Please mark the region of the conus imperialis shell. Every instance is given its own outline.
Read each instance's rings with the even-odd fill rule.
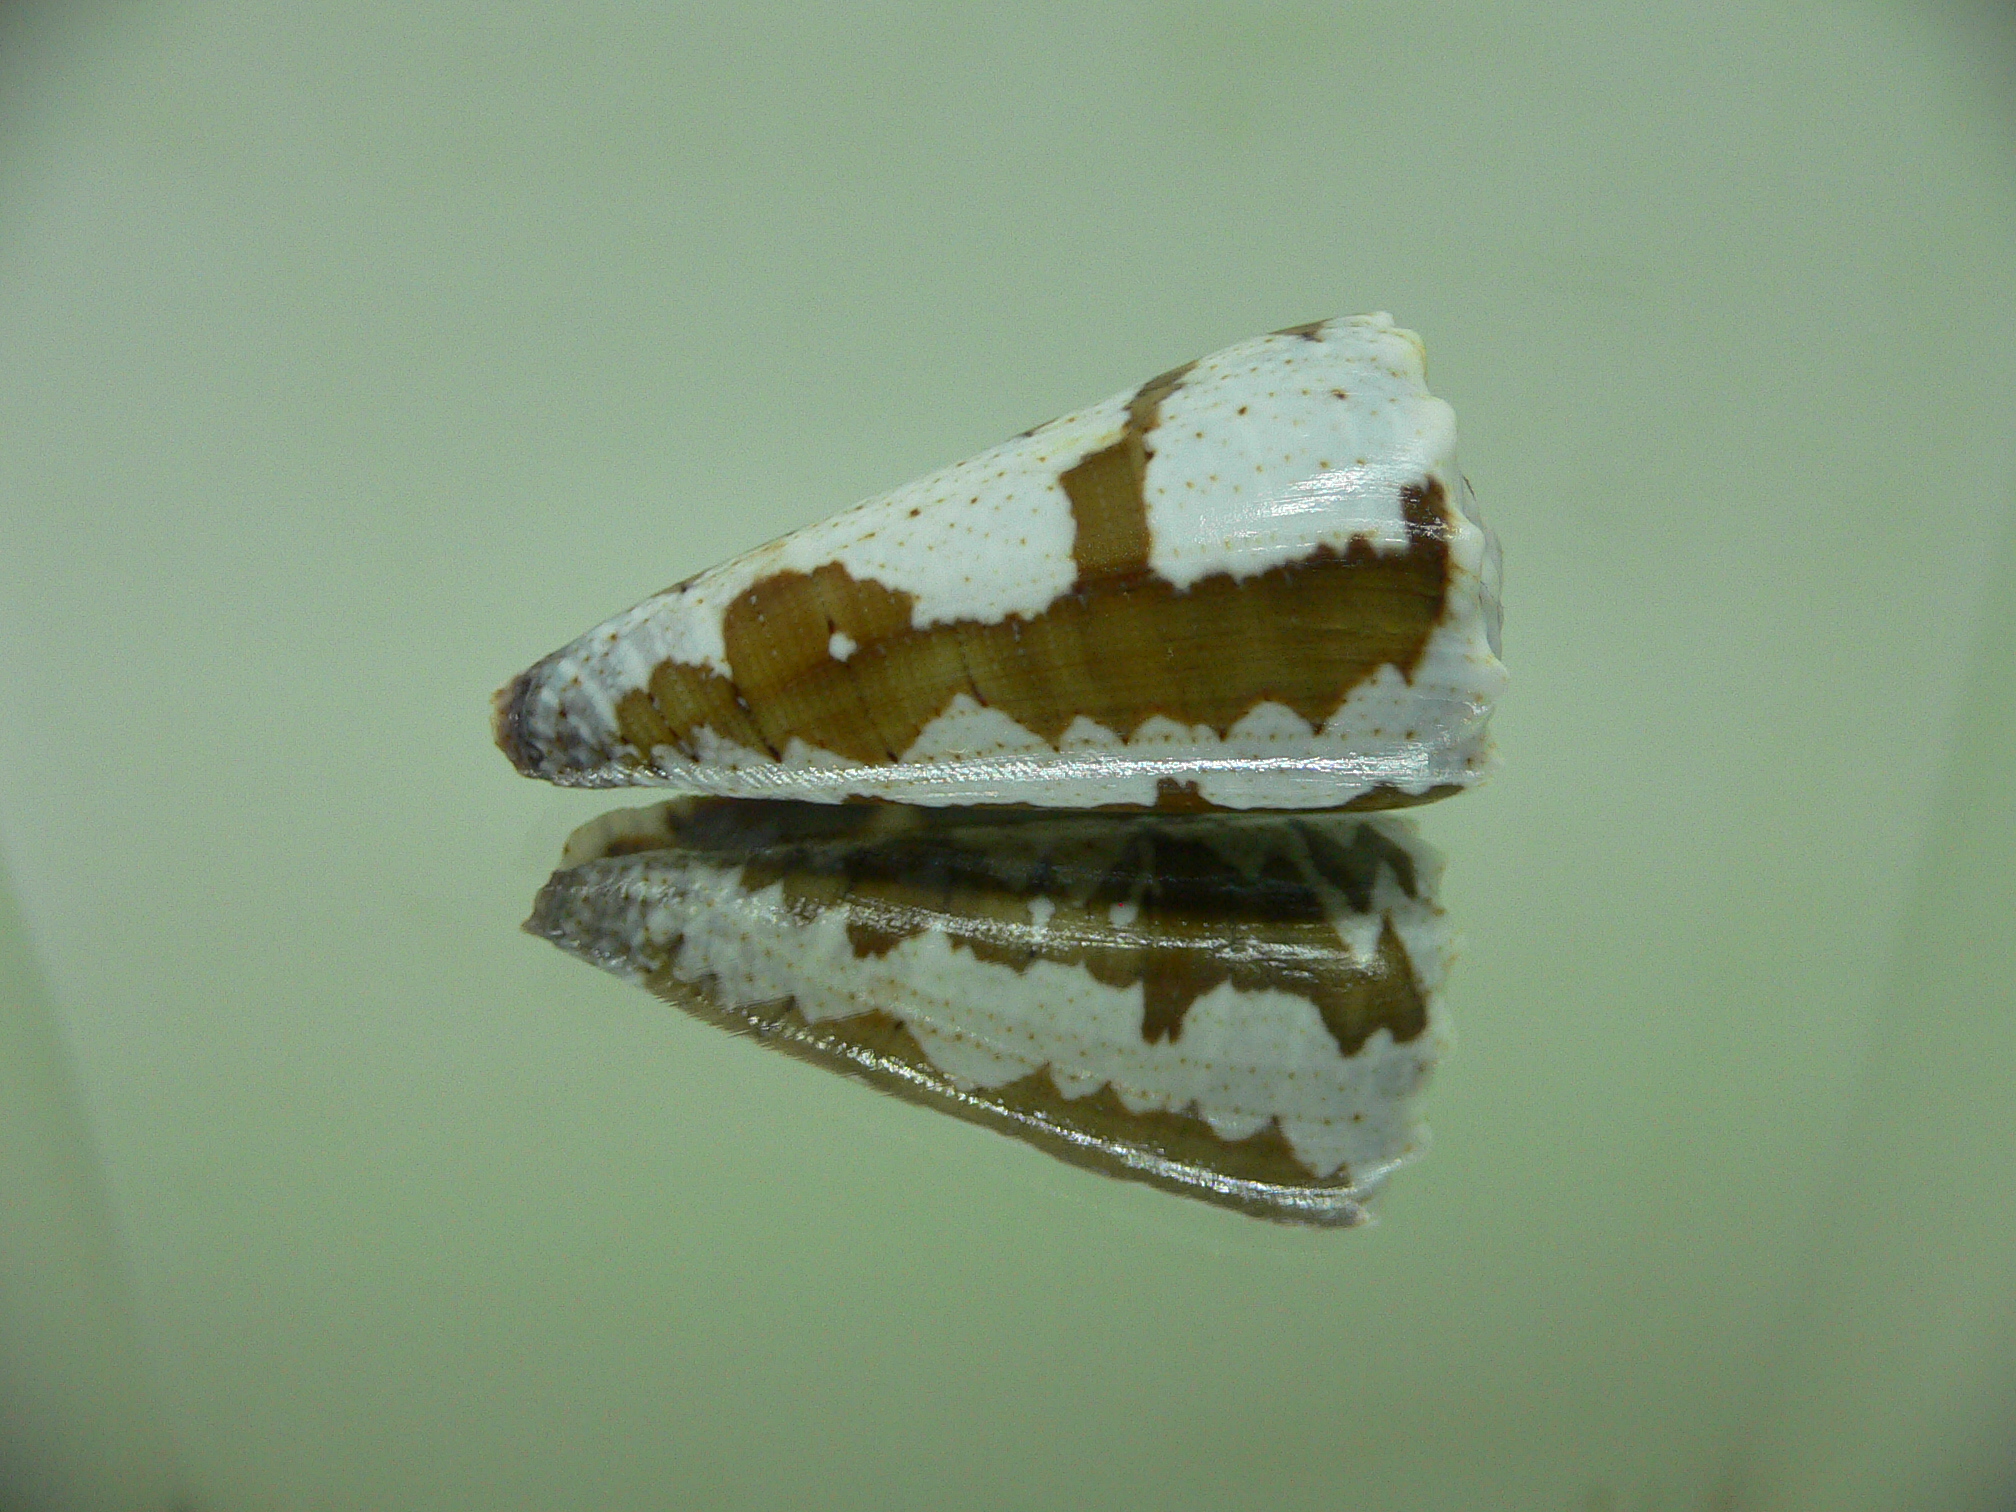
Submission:
[[[496,695],[497,741],[523,773],[574,786],[649,784],[730,796],[1078,807],[1375,808],[1427,801],[1468,787],[1491,763],[1486,724],[1505,677],[1498,655],[1498,553],[1456,464],[1453,412],[1426,391],[1422,343],[1381,313],[1318,323],[1242,342],[773,542],[664,591],[543,659]]]
[[[1004,1131],[1070,1161],[1275,1220],[1331,1227],[1359,1221],[1366,1197],[1421,1144],[1412,1106],[1439,1050],[1435,1002],[1449,955],[1443,917],[1433,898],[1441,863],[1405,821],[1379,814],[1108,814],[684,798],[606,816],[574,834],[526,929],[708,1020],[901,1096]]]

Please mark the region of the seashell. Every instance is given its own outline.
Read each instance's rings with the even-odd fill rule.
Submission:
[[[1080,807],[1377,808],[1441,798],[1478,780],[1491,762],[1486,724],[1505,677],[1498,655],[1498,551],[1457,468],[1453,411],[1426,391],[1421,341],[1380,313],[1297,327],[1235,345],[736,558],[645,601],[541,661],[496,695],[496,739],[523,773],[572,786],[651,784],[731,796]]]
[[[905,1098],[1005,1132],[1071,1162],[1275,1220],[1336,1227],[1360,1221],[1371,1191],[1422,1147],[1412,1107],[1441,1043],[1435,1005],[1450,951],[1435,891],[1442,863],[1405,821],[1383,815],[1066,813],[687,798],[606,816],[576,832],[525,927],[579,957],[644,986],[693,1015]]]

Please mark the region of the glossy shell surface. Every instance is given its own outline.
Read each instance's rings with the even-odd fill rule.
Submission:
[[[1477,781],[1491,763],[1486,724],[1505,677],[1498,656],[1498,554],[1457,467],[1453,412],[1426,390],[1422,343],[1382,314],[1312,324],[1237,344],[725,563],[620,614],[529,669],[496,696],[496,738],[522,772],[569,786],[656,784],[699,793],[831,801],[870,797],[923,804],[1320,809],[1389,807],[1444,796]]]
[[[1005,1132],[1078,1164],[1280,1221],[1339,1227],[1359,1220],[1366,1196],[1421,1144],[1413,1103],[1439,1052],[1436,1003],[1449,951],[1435,889],[1441,863],[1404,821],[1381,815],[1101,814],[683,799],[608,816],[578,831],[525,927],[570,952],[642,985],[697,1016],[883,1089]]]

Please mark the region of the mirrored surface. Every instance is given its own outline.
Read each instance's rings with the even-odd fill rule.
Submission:
[[[1003,1132],[1074,1164],[1281,1222],[1350,1227],[1385,1177],[1421,1149],[1414,1103],[1439,1054],[1438,997],[1451,955],[1448,924],[1433,898],[1442,863],[1404,821],[1333,813],[1140,815],[691,799],[611,813],[576,832],[535,904],[526,930],[711,1022],[895,1095]]]

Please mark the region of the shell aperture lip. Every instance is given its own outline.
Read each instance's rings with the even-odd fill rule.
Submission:
[[[1377,314],[1316,323],[1237,344],[738,557],[649,599],[543,659],[496,695],[495,737],[523,773],[570,786],[658,785],[691,792],[829,802],[868,798],[932,805],[1028,804],[1051,807],[1380,808],[1422,802],[1465,789],[1491,769],[1487,721],[1505,678],[1497,653],[1497,551],[1456,464],[1454,415],[1426,390],[1420,341]]]
[[[708,1021],[901,1096],[996,1129],[1074,1163],[1278,1221],[1325,1226],[1354,1224],[1385,1175],[1423,1147],[1413,1105],[1442,1043],[1435,1007],[1450,949],[1435,891],[1441,862],[1405,821],[1382,815],[1068,813],[688,798],[608,815],[575,833],[526,929]]]

